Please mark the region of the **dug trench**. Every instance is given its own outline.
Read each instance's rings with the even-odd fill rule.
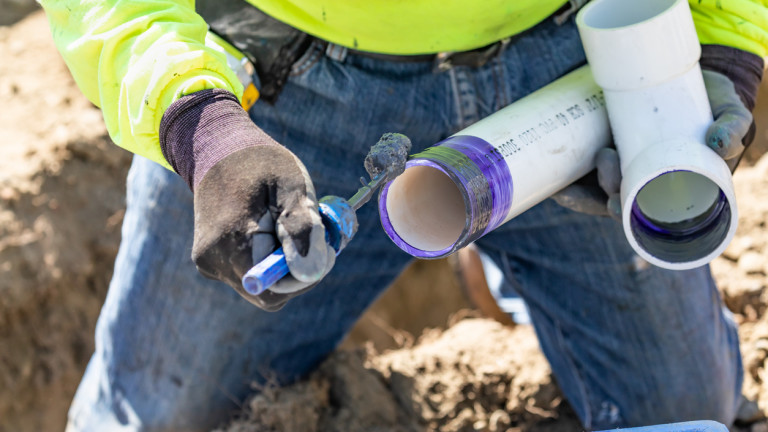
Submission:
[[[21,20],[0,27],[0,97],[4,102],[0,123],[0,381],[0,431],[63,431],[67,408],[92,351],[94,327],[108,284],[119,242],[124,203],[125,177],[131,156],[109,142],[99,111],[80,94],[53,46],[44,16],[38,11]],[[530,326],[507,327],[481,317],[468,306],[448,260],[415,263],[384,295],[360,321],[344,345],[307,379],[285,388],[262,388],[249,399],[241,401],[242,411],[220,431],[430,431],[581,430],[571,410],[561,396]],[[739,322],[746,373],[744,393],[768,413],[768,389],[766,365],[768,358],[768,250],[768,157],[759,158],[767,143],[768,93],[759,97],[759,141],[735,176],[741,218],[738,235],[726,252],[712,264],[725,303]],[[21,16],[35,8],[30,0],[0,0],[0,6]],[[740,428],[768,432],[768,423],[759,421]]]

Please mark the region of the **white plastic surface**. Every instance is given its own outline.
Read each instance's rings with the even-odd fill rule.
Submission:
[[[626,236],[637,253],[652,264],[669,269],[690,269],[706,264],[717,256],[725,249],[735,233],[738,217],[731,175],[726,163],[704,144],[705,132],[713,120],[698,62],[700,50],[687,0],[593,0],[577,15],[577,24],[595,80],[603,88],[615,144],[620,157],[623,179],[621,189],[623,223]],[[730,208],[730,225],[722,241],[705,251],[691,251],[691,259],[670,261],[662,259],[642,246],[633,231],[631,211],[638,194],[650,181],[655,181],[643,192],[639,204],[646,216],[660,222],[678,222],[705,214],[722,191]],[[681,176],[680,171],[690,172]]]
[[[585,66],[576,70],[541,89],[461,131],[455,135],[469,135],[481,138],[497,148],[504,158],[512,177],[513,196],[511,207],[503,223],[527,210],[583,176],[595,168],[595,156],[600,149],[609,145],[612,140],[602,92],[592,78],[589,67]]]

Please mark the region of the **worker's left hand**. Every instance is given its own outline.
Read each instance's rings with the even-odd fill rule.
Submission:
[[[755,126],[751,111],[754,107],[758,87],[762,77],[762,59],[752,54],[732,48],[720,46],[703,46],[701,64],[703,77],[714,119],[705,136],[706,144],[725,160],[733,172],[745,150],[754,139],[755,133]],[[621,174],[618,154],[614,148],[604,148],[599,151],[596,157],[596,170],[552,196],[558,204],[577,212],[621,219],[620,194]]]

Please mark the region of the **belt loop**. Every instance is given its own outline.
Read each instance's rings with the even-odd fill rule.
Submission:
[[[453,66],[451,57],[453,56],[454,52],[440,52],[435,55],[433,62],[433,73],[441,73],[450,70]]]
[[[559,26],[564,24],[568,19],[586,4],[590,0],[568,0],[568,9],[562,12],[557,11],[554,20],[555,24]]]
[[[325,52],[326,56],[333,60],[338,62],[342,62],[346,59],[348,52],[348,48],[332,43],[328,43]]]
[[[466,66],[478,68],[481,67],[501,54],[510,43],[513,38],[507,37],[490,45],[470,51],[456,52],[440,52],[435,54],[433,62],[433,72],[440,73],[449,70],[455,66]]]

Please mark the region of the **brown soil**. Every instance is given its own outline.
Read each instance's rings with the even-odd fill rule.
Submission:
[[[485,431],[494,432],[514,429],[558,431],[579,430],[578,422],[562,398],[530,327],[509,328],[488,319],[467,318],[459,321],[445,331],[435,330],[425,333],[414,347],[397,349],[381,354],[360,349],[338,351],[308,380],[283,389],[268,388],[250,400],[241,419],[234,421],[225,430],[229,432],[284,431]]]
[[[0,378],[0,431],[63,431],[67,407],[92,350],[95,321],[108,284],[118,244],[124,204],[124,179],[131,156],[109,143],[99,111],[83,98],[52,45],[44,15],[35,13],[0,32],[0,97],[4,102],[0,123]],[[240,418],[224,428],[228,431],[337,431],[362,430],[445,431],[541,429],[552,431],[580,429],[556,387],[530,327],[506,328],[492,321],[454,313],[468,307],[446,260],[414,264],[363,318],[342,348],[307,380],[283,389],[267,388],[247,402]],[[768,157],[751,166],[743,166],[735,175],[741,215],[738,236],[726,253],[712,264],[726,303],[740,321],[746,369],[745,395],[757,399],[762,409],[768,413],[768,384],[763,384],[768,356],[768,289],[768,231],[764,226],[768,216]],[[35,7],[30,0],[0,0],[4,23],[13,22]],[[768,147],[768,96],[763,89],[758,146]],[[766,423],[758,423],[757,430],[768,430]],[[448,328],[421,332],[430,327]],[[758,161],[754,152],[748,162]]]
[[[124,182],[129,156],[108,141],[100,112],[81,96],[52,44],[45,17],[37,13],[11,27],[0,27],[0,97],[3,102],[0,129],[0,431],[62,431],[67,408],[93,347],[93,328],[111,273],[112,265],[117,249],[124,202]]]

